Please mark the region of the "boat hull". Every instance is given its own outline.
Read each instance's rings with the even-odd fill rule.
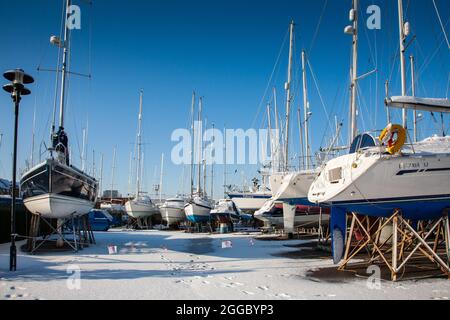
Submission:
[[[50,159],[45,162],[35,167],[23,175],[20,183],[25,207],[32,213],[48,219],[65,219],[74,216],[79,216],[87,214],[94,207],[97,195],[97,183],[94,178],[87,175],[73,167],[62,164],[53,159]]]
[[[232,193],[228,194],[229,198],[233,201],[238,208],[243,211],[255,211],[259,209],[263,206],[265,202],[271,198],[271,194],[264,194],[258,195],[249,193],[231,194]]]
[[[210,220],[210,213],[212,209],[211,207],[206,206],[191,202],[192,203],[188,203],[185,207],[185,212],[187,220],[194,223],[200,223],[209,222]]]
[[[341,165],[332,162],[325,168],[318,184],[311,187],[309,200],[332,207],[337,207],[348,212],[356,212],[360,214],[378,217],[390,217],[396,210],[400,210],[404,218],[415,220],[435,219],[442,215],[443,210],[450,207],[450,155],[392,156],[377,156],[367,157],[359,163],[356,155],[347,155],[339,161]],[[328,171],[340,168],[344,171],[342,182],[331,184],[324,181]]]
[[[183,221],[186,220],[186,216],[184,212],[184,208],[175,207],[163,206],[161,209],[162,219],[167,222],[167,225],[172,225]]]
[[[35,214],[47,219],[65,219],[73,216],[76,217],[84,215],[88,213],[93,208],[95,203],[81,199],[53,194],[45,194],[45,195],[24,199],[24,204],[31,213]]]
[[[142,218],[146,218],[158,213],[159,213],[159,211],[157,207],[152,203],[148,203],[131,200],[132,201],[128,201],[125,205],[125,210],[127,214],[128,215],[133,218],[139,219]]]

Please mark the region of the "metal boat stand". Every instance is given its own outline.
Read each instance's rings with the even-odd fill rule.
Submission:
[[[352,213],[352,222],[347,236],[346,247],[343,261],[337,269],[342,271],[350,268],[349,262],[364,250],[369,258],[362,263],[368,265],[378,262],[384,263],[389,269],[392,281],[398,281],[400,272],[404,273],[399,277],[401,278],[404,274],[405,269],[407,265],[411,265],[421,259],[426,258],[438,267],[444,274],[450,278],[450,250],[449,241],[450,237],[449,216],[450,209],[446,209],[439,219],[431,221],[420,221],[414,224],[410,221],[403,218],[400,210],[395,211],[393,215],[388,218],[378,218],[362,216]],[[392,225],[392,233],[386,236],[386,230]]]
[[[75,218],[74,214],[68,219],[63,219],[61,225],[59,222],[56,228],[46,219],[41,217],[42,216],[37,214],[32,216],[31,222],[30,233],[27,245],[30,254],[33,254],[47,242],[54,242],[55,240],[50,239],[53,235],[57,235],[59,240],[61,240],[76,252],[80,249],[83,249],[86,244],[95,244],[95,238],[87,217],[87,215]],[[51,229],[51,233],[43,236],[41,242],[36,245],[39,234],[40,221],[43,221]],[[65,227],[67,227],[70,222],[72,227],[73,240],[71,241],[66,238],[63,231]]]
[[[136,218],[130,217],[129,220],[130,222],[127,227],[128,229],[137,230],[148,230],[152,228],[151,217],[145,218]],[[150,220],[150,223],[148,223],[148,220]]]

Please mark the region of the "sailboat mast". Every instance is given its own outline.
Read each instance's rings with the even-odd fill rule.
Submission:
[[[207,192],[207,186],[206,182],[207,178],[206,167],[207,169],[206,162],[206,143],[205,143],[202,138],[203,147],[203,152],[202,156],[203,160],[202,159],[203,167],[203,195],[206,196]],[[206,131],[207,125],[207,119],[205,119],[205,123],[204,125]],[[203,137],[203,131],[202,129],[201,136],[202,137]],[[203,125],[202,128],[203,130]]]
[[[211,147],[212,148],[211,151],[211,190],[210,195],[211,199],[213,199],[214,189],[214,164],[212,156],[212,150],[214,150],[214,145],[215,139],[214,132],[215,126],[213,122],[212,127],[213,137],[213,141]]]
[[[414,58],[411,54],[410,58],[411,70],[411,78],[412,96],[415,97],[415,65]],[[418,138],[417,133],[417,112],[415,109],[413,112],[413,128],[414,142],[417,142]]]
[[[195,92],[194,90],[192,95],[191,114],[192,121],[191,126],[191,153],[190,174],[190,191],[191,199],[193,195],[194,177],[194,162],[195,142],[195,126]]]
[[[357,86],[358,78],[357,74],[358,60],[358,20],[359,0],[353,0],[353,7],[350,15],[350,19],[353,23],[352,32],[353,30],[352,56],[351,79],[351,88],[350,111],[350,119],[351,117],[350,126],[350,137],[349,146],[353,141],[357,134]]]
[[[59,118],[59,127],[64,129],[64,116],[65,94],[66,89],[67,67],[67,63],[69,54],[70,46],[70,33],[69,29],[66,24],[67,19],[69,14],[67,11],[71,4],[71,0],[66,0],[66,5],[65,12],[66,12],[64,24],[63,52],[62,60],[61,81],[60,107]]]
[[[142,111],[143,95],[143,91],[141,88],[140,93],[139,111],[138,122],[138,126],[137,147],[137,163],[136,184],[136,197],[139,197],[140,189],[141,168],[141,145],[142,125]]]
[[[223,176],[224,194],[224,198],[226,198],[227,178],[227,136],[226,132],[227,132],[225,125],[224,128],[224,169]]]
[[[402,96],[406,96],[406,77],[405,54],[405,41],[406,37],[405,30],[405,26],[403,12],[403,0],[398,0],[398,5],[399,27],[399,36],[400,52],[399,56],[400,56],[401,80]],[[407,130],[407,112],[404,107],[402,111],[403,127]]]
[[[275,128],[276,134],[274,146],[275,158],[276,159],[274,167],[272,171],[275,172],[279,172],[280,170],[280,146],[279,125],[278,113],[277,92],[275,86],[273,89],[274,101],[274,106],[275,124]]]
[[[309,140],[309,120],[310,116],[309,109],[309,103],[307,94],[307,90],[306,67],[306,54],[304,50],[302,52],[302,64],[303,86],[303,95],[304,113],[304,117],[305,143],[304,145],[305,149],[305,153],[306,159],[305,166],[306,164],[306,169],[310,169],[310,162],[311,158]]]
[[[202,151],[202,125],[201,121],[202,113],[202,107],[203,99],[201,96],[199,99],[198,121],[197,135],[198,147],[199,148],[198,153],[198,169],[197,192],[199,196],[201,192],[201,171]]]
[[[286,125],[285,123],[286,128],[285,135],[285,159],[284,168],[286,172],[288,170],[289,162],[289,141],[290,119],[290,113],[292,96],[291,95],[292,68],[293,56],[294,29],[294,21],[292,21],[290,25],[290,38],[289,55],[288,70],[288,74],[287,81],[285,85],[286,95]]]

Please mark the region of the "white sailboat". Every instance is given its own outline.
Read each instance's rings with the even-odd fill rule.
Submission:
[[[349,154],[333,159],[326,164],[310,188],[308,197],[311,202],[328,205],[332,208],[331,226],[334,247],[342,249],[346,228],[346,212],[355,212],[362,215],[381,217],[393,216],[394,210],[400,210],[404,219],[419,220],[428,220],[440,217],[444,209],[450,207],[450,137],[430,137],[422,141],[402,146],[401,135],[407,135],[401,126],[388,125],[388,137],[397,134],[397,140],[392,146],[390,141],[387,146],[366,134],[356,136],[356,117],[352,111],[352,129],[351,136],[355,138]],[[439,112],[450,112],[450,104],[449,100],[421,99],[406,96],[405,50],[404,43],[406,39],[402,0],[399,0],[400,54],[402,85],[402,96],[388,99],[388,103],[393,107],[408,107],[418,110],[430,111],[439,108]],[[357,40],[357,20],[358,0],[354,0],[353,17],[354,26],[351,31]],[[353,69],[352,86],[357,78],[356,71],[357,45],[354,40]],[[335,255],[336,262],[341,259],[342,251]],[[406,121],[406,108],[403,112],[404,128]],[[354,100],[351,105],[352,110],[357,110]]]
[[[162,218],[167,224],[169,226],[186,220],[186,216],[184,210],[186,203],[186,199],[180,195],[175,197],[166,199],[164,203],[160,208],[161,214],[162,214]]]
[[[201,181],[201,159],[203,154],[202,149],[202,141],[203,131],[200,126],[198,134],[198,162],[197,166],[198,170],[197,183],[197,191],[193,193],[193,172],[194,154],[194,150],[192,150],[191,159],[191,196],[184,208],[185,210],[186,217],[190,222],[197,223],[202,223],[210,221],[210,213],[213,207],[212,201],[207,196],[205,191],[206,185],[204,185],[202,190]],[[194,133],[194,117],[195,97],[195,93],[193,93],[192,102],[192,130]],[[198,121],[201,122],[202,106],[202,99],[200,96],[199,102]],[[192,149],[194,149],[194,140],[195,134],[192,134]],[[204,170],[204,176],[206,173]]]
[[[143,89],[140,92],[140,101],[138,121],[137,149],[137,156],[136,189],[136,193],[134,199],[130,200],[125,203],[125,210],[127,214],[131,217],[138,219],[142,218],[146,218],[158,213],[159,211],[158,207],[153,203],[150,197],[144,194],[141,190],[140,180],[141,178],[141,152],[142,122],[142,115],[143,93]]]
[[[21,178],[20,184],[25,206],[32,213],[47,218],[65,219],[83,215],[89,212],[94,206],[97,198],[98,184],[95,179],[72,165],[69,158],[69,150],[68,137],[64,128],[65,103],[67,90],[67,75],[69,71],[67,68],[70,45],[70,31],[67,25],[64,29],[64,35],[62,40],[58,37],[52,36],[50,40],[52,44],[56,45],[63,50],[61,66],[61,84],[59,118],[59,130],[55,132],[55,121],[53,121],[52,130],[52,146],[49,158],[45,161],[35,166],[26,172]],[[71,5],[71,0],[65,1],[65,9]],[[63,20],[67,19],[66,15]]]

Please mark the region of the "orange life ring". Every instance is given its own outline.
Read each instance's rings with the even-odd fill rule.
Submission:
[[[378,139],[382,143],[387,143],[386,152],[392,155],[400,151],[404,145],[406,141],[406,131],[401,125],[395,124],[389,124],[382,132]],[[397,138],[394,140],[394,136]]]

